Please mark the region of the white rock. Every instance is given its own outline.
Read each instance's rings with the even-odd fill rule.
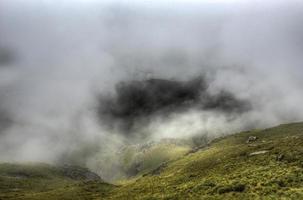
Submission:
[[[264,150],[263,151],[259,151],[251,153],[248,155],[251,156],[258,155],[267,153],[268,152],[270,151]]]

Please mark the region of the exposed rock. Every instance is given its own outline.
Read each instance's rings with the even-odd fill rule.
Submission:
[[[258,144],[249,144],[248,147],[257,147],[261,145]]]
[[[246,142],[246,143],[250,143],[256,141],[258,138],[255,136],[249,136]]]
[[[151,173],[153,175],[160,175],[160,174],[163,170],[166,166],[167,168],[167,163],[162,163],[161,165],[149,173]]]
[[[284,154],[279,154],[276,158],[277,161],[282,161],[284,158],[285,157]]]
[[[65,165],[61,168],[62,170],[63,175],[75,180],[93,181],[101,180],[101,179],[97,174],[90,171],[86,168],[75,166],[67,165]]]
[[[202,145],[195,147],[188,151],[185,155],[187,155],[198,152],[200,150],[205,150],[209,148],[209,142],[208,144]]]
[[[270,151],[264,150],[263,151],[259,151],[251,153],[248,155],[251,156],[258,155],[267,153],[268,152]]]

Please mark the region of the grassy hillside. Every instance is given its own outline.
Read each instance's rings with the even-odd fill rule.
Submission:
[[[0,164],[0,199],[127,199],[131,200],[136,199],[220,199],[303,199],[303,123],[293,123],[262,130],[256,130],[239,133],[217,139],[206,147],[190,151],[180,158],[166,162],[150,171],[143,170],[139,176],[130,179],[117,186],[109,185],[98,179],[87,180],[87,176],[83,176],[84,171],[73,173],[75,169],[71,169],[72,173],[68,173],[60,168],[42,164],[38,165],[22,165]],[[155,159],[151,155],[151,160]]]
[[[103,182],[100,178],[86,169],[72,166],[55,167],[45,164],[12,164],[4,163],[0,165],[0,200],[16,200],[20,199],[37,200],[45,199],[49,200],[66,199],[74,200],[81,199],[101,199],[113,186]]]
[[[263,130],[257,130],[246,132],[236,134],[215,140],[207,147],[196,152],[189,154],[181,159],[167,164],[141,178],[131,181],[111,191],[109,199],[219,199],[254,199],[262,197],[264,199],[303,199],[303,123],[297,123],[295,124],[281,125],[277,127]],[[248,141],[249,136],[254,136],[258,139]]]
[[[129,176],[134,176],[142,174],[152,170],[156,168],[164,162],[165,162],[177,159],[183,156],[190,151],[193,145],[187,141],[167,139],[159,142],[154,142],[141,145],[132,145],[125,148],[119,153],[120,163],[121,167],[125,174]]]

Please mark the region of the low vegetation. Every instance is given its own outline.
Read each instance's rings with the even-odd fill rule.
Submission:
[[[12,164],[4,163],[0,165],[0,200],[16,200],[20,199],[37,200],[45,199],[49,200],[66,199],[74,200],[81,199],[99,199],[115,186],[103,182],[97,175],[88,171],[87,169],[71,166],[54,167],[46,164]]]
[[[247,199],[303,199],[303,123],[293,123],[262,130],[255,130],[239,133],[214,140],[208,146],[188,152],[183,156],[163,163],[151,170],[144,170],[144,172],[117,185],[106,184],[101,180],[91,180],[79,179],[67,176],[58,168],[43,164],[35,165],[24,165],[0,164],[0,199],[127,199],[143,199],[147,200],[160,199]]]

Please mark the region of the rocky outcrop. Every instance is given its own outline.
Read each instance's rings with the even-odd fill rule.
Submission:
[[[61,167],[61,170],[64,176],[68,177],[75,180],[92,181],[99,181],[102,179],[97,174],[90,171],[86,168],[81,167],[77,166],[67,165],[65,165]]]

